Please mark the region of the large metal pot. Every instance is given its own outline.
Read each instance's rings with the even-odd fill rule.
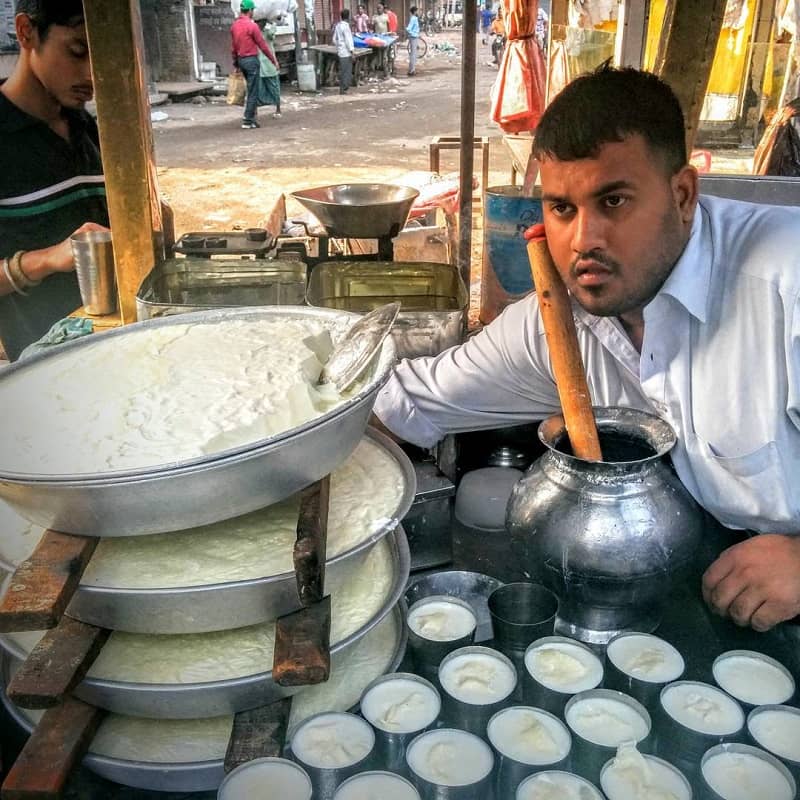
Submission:
[[[606,643],[612,636],[624,630],[654,631],[660,621],[663,601],[676,574],[691,561],[700,539],[702,518],[699,509],[664,459],[676,442],[676,436],[666,421],[641,411],[619,408],[596,408],[595,413],[606,462],[586,462],[571,455],[563,416],[547,418],[539,428],[539,438],[548,450],[517,483],[509,501],[506,524],[512,538],[512,547],[525,570],[556,592],[561,602],[555,631],[592,643]]]

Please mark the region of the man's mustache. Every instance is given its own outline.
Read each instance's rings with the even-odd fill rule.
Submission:
[[[577,275],[577,266],[580,261],[592,261],[600,265],[613,272],[619,270],[619,263],[614,260],[600,251],[590,251],[576,254],[570,265],[570,273],[573,277]]]

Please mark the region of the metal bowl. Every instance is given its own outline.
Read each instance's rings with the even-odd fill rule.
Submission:
[[[333,471],[352,453],[364,432],[377,392],[388,377],[395,360],[395,349],[391,337],[385,339],[378,359],[364,383],[343,404],[313,420],[279,434],[199,458],[149,468],[94,474],[62,475],[0,474],[0,496],[25,518],[45,528],[89,536],[126,536],[183,530],[239,516],[280,501]],[[145,328],[190,324],[214,324],[227,319],[259,320],[267,318],[313,320],[329,326],[337,339],[360,315],[321,309],[276,306],[206,311],[137,323],[102,334],[104,339],[134,335]],[[0,375],[0,387],[20,372],[46,362],[56,365],[62,355],[93,345],[98,339],[94,336],[79,339],[4,369]]]
[[[420,193],[414,188],[388,184],[366,183],[362,184],[338,184],[297,191],[291,195],[316,216],[329,236],[347,238],[365,238],[396,237],[405,224],[412,205]]]

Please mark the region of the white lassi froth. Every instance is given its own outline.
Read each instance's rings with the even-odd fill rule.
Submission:
[[[525,779],[518,788],[515,800],[603,800],[602,796],[598,790],[587,781],[573,774],[557,771],[544,771]]]
[[[296,730],[291,741],[292,752],[302,762],[315,768],[334,769],[347,767],[362,761],[371,751],[374,744],[374,734],[368,723],[353,714],[343,713],[324,713],[308,720]]]
[[[475,630],[477,622],[475,614],[462,604],[448,601],[443,599],[437,599],[428,601],[423,601],[410,610],[408,617],[408,626],[420,637],[434,641],[450,641],[466,637]]]
[[[494,759],[489,746],[478,737],[470,733],[454,729],[441,729],[428,732],[419,736],[410,744],[406,754],[407,763],[412,771],[421,778],[431,783],[448,786],[464,786],[479,782],[488,776],[493,767]]]
[[[259,797],[272,796],[281,800],[311,800],[312,786],[309,777],[298,765],[283,759],[265,759],[251,762],[244,765],[231,774],[220,789],[218,800],[252,800]]]
[[[701,773],[709,785],[725,800],[791,800],[794,796],[791,785],[784,775],[774,766],[758,756],[749,753],[731,752],[721,752],[704,760]]]
[[[765,749],[781,758],[793,761],[800,762],[800,715],[795,708],[785,707],[786,708],[765,709],[753,714],[748,720],[748,729],[755,740]]]
[[[619,637],[610,643],[607,649],[607,657],[620,671],[643,681],[658,683],[667,683],[677,680],[683,672],[685,664],[681,655],[672,645],[655,636],[637,633]]]
[[[470,652],[448,657],[439,668],[439,680],[444,691],[462,702],[477,705],[486,705],[502,701],[513,691],[516,684],[516,676],[513,668],[504,660],[489,653]]]
[[[361,702],[361,713],[375,727],[390,733],[409,733],[422,730],[432,724],[438,717],[441,705],[439,695],[430,687],[415,680],[400,677],[380,682],[365,694]]]
[[[500,712],[491,719],[487,729],[488,738],[497,751],[515,761],[532,765],[555,764],[565,759],[571,747],[571,738],[568,731],[560,721],[539,709],[524,707],[511,707]]]
[[[638,742],[647,737],[650,729],[647,721],[637,709],[620,700],[607,697],[587,697],[571,704],[566,710],[566,721],[570,728],[581,737],[592,743],[608,747],[617,747],[624,742]]]
[[[395,774],[384,772],[366,772],[349,779],[338,788],[334,796],[334,800],[419,800],[420,796],[416,789],[407,781]]]
[[[635,746],[626,744],[619,747],[616,756],[603,771],[601,775],[601,787],[609,800],[691,800],[692,794],[691,789],[678,771],[666,762],[639,753]]]
[[[564,693],[575,694],[597,687],[602,680],[603,674],[602,663],[594,654],[579,645],[566,642],[552,642],[527,650],[525,657],[525,665],[529,673],[540,683],[550,689]]]
[[[739,700],[752,706],[785,703],[794,693],[794,681],[784,670],[758,656],[759,655],[738,654],[724,655],[715,661],[713,668],[714,679],[721,688]]]
[[[744,714],[737,702],[717,688],[700,682],[681,682],[665,688],[661,696],[661,703],[665,711],[674,719],[686,727],[704,734],[721,736],[732,734],[741,729],[744,723]]]

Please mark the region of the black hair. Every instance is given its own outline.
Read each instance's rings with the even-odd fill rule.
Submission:
[[[349,19],[350,17],[350,13],[349,9],[345,8],[343,8],[340,15],[341,19],[345,21]]]
[[[418,9],[417,6],[411,6],[409,10],[409,13],[413,15],[414,14],[416,14]]]
[[[16,9],[16,14],[25,14],[29,16],[38,33],[41,40],[45,39],[50,27],[56,25],[74,27],[84,23],[84,10],[82,0],[17,0]]]
[[[684,117],[678,100],[671,88],[654,74],[630,68],[615,69],[607,61],[595,71],[577,78],[560,92],[545,111],[535,131],[533,154],[537,160],[553,158],[564,162],[594,157],[603,144],[623,141],[630,135],[641,135],[651,149],[662,156],[669,174],[674,176],[687,162]]]

